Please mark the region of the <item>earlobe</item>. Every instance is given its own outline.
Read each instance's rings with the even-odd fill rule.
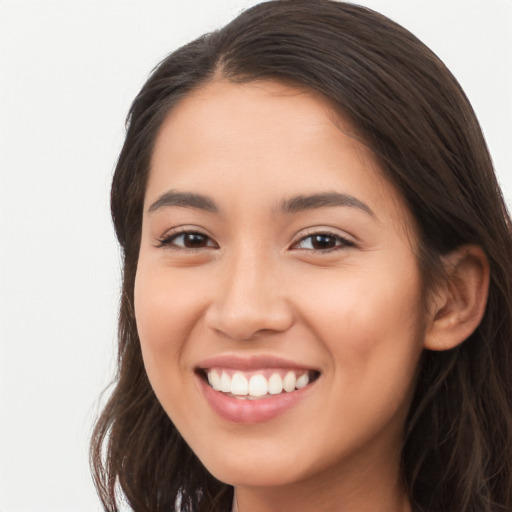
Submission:
[[[425,337],[424,348],[438,351],[452,349],[464,341],[473,333],[480,323],[484,314],[487,302],[489,283],[489,263],[484,251],[477,245],[464,245],[443,258],[446,278],[445,282],[437,291],[431,301],[428,323]]]

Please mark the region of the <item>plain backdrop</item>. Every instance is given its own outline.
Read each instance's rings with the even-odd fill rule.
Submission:
[[[109,183],[124,133],[124,119],[131,102],[153,67],[170,51],[205,32],[220,26],[257,1],[227,0],[47,1],[0,0],[0,471],[0,512],[64,512],[101,510],[89,474],[87,451],[91,426],[101,404],[100,395],[113,374],[120,271],[120,258],[109,216]],[[365,4],[389,16],[415,33],[446,62],[466,91],[481,121],[508,203],[512,204],[512,0],[361,0]]]

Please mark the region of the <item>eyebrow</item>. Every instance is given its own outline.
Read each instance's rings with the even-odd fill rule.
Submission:
[[[327,207],[352,207],[357,208],[374,217],[375,215],[371,208],[365,203],[351,195],[342,193],[331,192],[308,195],[299,195],[283,201],[280,203],[278,211],[286,214],[295,213],[302,211]]]
[[[170,189],[169,191],[161,195],[148,209],[148,214],[164,207],[170,207],[174,206],[191,208],[216,213],[220,210],[219,209],[213,200],[209,197],[201,194],[186,192],[178,192]]]
[[[308,195],[300,195],[281,201],[277,210],[279,213],[290,214],[308,210],[329,207],[355,207],[374,217],[374,213],[368,205],[355,197],[348,194],[333,192],[327,192]],[[218,214],[219,209],[214,200],[206,195],[188,192],[180,192],[173,190],[169,190],[160,196],[148,209],[148,214],[162,208],[174,206],[197,209]]]

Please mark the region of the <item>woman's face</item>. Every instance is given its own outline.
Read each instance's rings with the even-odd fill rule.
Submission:
[[[272,82],[241,84],[216,81],[189,95],[168,115],[156,141],[145,198],[141,245],[135,287],[135,312],[146,370],[159,401],[185,440],[212,474],[226,483],[244,486],[284,485],[309,479],[334,477],[348,479],[357,472],[369,480],[398,472],[402,432],[424,337],[422,286],[414,251],[415,239],[411,218],[397,193],[381,175],[368,149],[346,133],[351,127],[335,116],[325,101],[305,92]]]

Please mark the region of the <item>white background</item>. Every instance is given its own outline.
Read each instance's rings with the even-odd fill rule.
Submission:
[[[63,512],[100,510],[88,471],[87,446],[93,419],[98,411],[100,391],[108,384],[113,369],[120,261],[108,210],[110,178],[124,135],[124,118],[131,102],[153,66],[170,51],[205,32],[222,25],[255,1],[228,0],[44,1],[0,0],[0,512]],[[413,31],[445,61],[464,87],[482,123],[508,202],[512,205],[512,96],[512,0],[369,0],[359,2],[381,11]]]

